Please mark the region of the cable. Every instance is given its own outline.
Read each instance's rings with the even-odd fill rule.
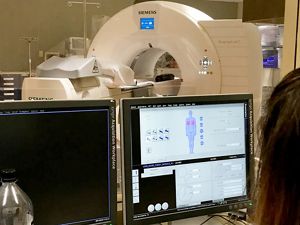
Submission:
[[[228,217],[233,220],[236,221],[237,221],[246,225],[248,225],[248,223],[246,221],[246,215],[248,215],[243,213],[244,212],[240,212],[238,213],[242,213],[244,214],[236,214],[232,212],[230,213],[228,213],[227,217]]]
[[[214,216],[211,216],[203,222],[199,224],[201,225],[205,224],[205,223],[214,217],[216,215],[212,215]]]
[[[226,216],[228,217],[232,220],[237,221],[235,222],[239,222],[246,225],[250,224],[248,223],[238,216],[233,214],[229,215]]]
[[[215,217],[219,217],[225,220],[229,223],[235,225],[237,225],[236,222],[239,222],[243,224],[248,225],[248,223],[244,221],[237,216],[233,215],[229,216],[230,215],[211,215],[211,216],[201,223],[198,225],[202,225],[206,223],[210,220]],[[225,218],[227,217],[230,219]]]
[[[216,215],[218,216],[225,220],[229,223],[234,224],[232,225],[236,225],[235,222],[237,221],[233,221],[233,222],[229,219],[225,218],[225,216],[221,215]]]
[[[246,225],[248,225],[248,223],[240,219],[236,220]]]
[[[211,215],[211,216],[200,224],[201,225],[205,224],[207,222],[211,219],[215,217],[220,217],[230,223],[234,225],[236,225],[236,224],[228,219],[221,215]]]

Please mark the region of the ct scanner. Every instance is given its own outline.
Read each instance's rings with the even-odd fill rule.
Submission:
[[[132,90],[143,88],[150,89],[152,94],[159,95],[181,95],[231,93],[254,93],[254,106],[258,114],[261,92],[263,67],[262,62],[262,52],[260,44],[260,33],[255,25],[241,22],[240,20],[215,20],[197,9],[181,4],[164,1],[149,1],[130,6],[119,12],[106,22],[96,35],[89,48],[87,60],[92,58],[99,69],[98,73],[94,75],[81,76],[81,72],[87,64],[83,63],[72,68],[63,66],[60,62],[49,65],[47,61],[39,65],[37,69],[39,76],[27,78],[23,81],[22,99],[42,100],[47,99],[81,99],[115,97],[132,95]],[[176,61],[177,65],[171,68],[159,68],[156,63],[165,56],[170,56]],[[74,70],[78,72],[74,77]],[[96,69],[90,66],[90,70]],[[160,81],[155,80],[159,77]]]

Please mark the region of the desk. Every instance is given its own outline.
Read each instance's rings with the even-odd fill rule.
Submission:
[[[174,221],[168,224],[169,223],[163,223],[160,225],[199,225],[207,219],[208,219],[208,216],[204,216],[200,217],[197,217],[186,219]],[[218,217],[215,217],[206,222],[204,225],[229,225],[232,224],[223,219]],[[117,225],[123,225],[122,215],[122,211],[118,211],[118,216]],[[244,223],[236,221],[233,223],[236,225],[243,225],[248,224],[250,225],[250,223]],[[154,225],[158,225],[160,224],[156,224]]]
[[[198,225],[205,221],[205,220],[209,218],[209,216],[200,216],[202,217],[197,217],[186,219],[185,219],[174,221],[170,224],[175,225]],[[204,225],[230,225],[231,223],[219,217],[214,217],[205,223]],[[118,194],[118,216],[117,225],[123,225],[123,217],[122,212],[123,214],[122,207],[122,194]],[[236,221],[233,223],[236,225],[245,225],[246,223],[246,222],[244,223]],[[163,225],[167,225],[169,223],[163,223]],[[250,223],[247,223],[248,224],[250,225]]]
[[[205,220],[209,218],[208,216],[200,216],[202,217],[198,217],[181,220],[176,221],[172,222],[172,225],[198,225],[205,221]],[[205,225],[229,225],[232,224],[223,219],[219,217],[214,217],[205,223]],[[243,223],[236,221],[234,221],[234,224],[239,225],[244,225]]]

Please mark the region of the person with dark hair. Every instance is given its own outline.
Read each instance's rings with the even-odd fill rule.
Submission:
[[[300,68],[294,70],[286,75],[274,89],[266,105],[266,112],[261,118],[259,123],[258,136],[259,149],[260,153],[259,159],[258,172],[256,179],[256,185],[253,198],[255,201],[255,210],[253,215],[255,224],[260,225],[300,225],[300,191],[299,180],[300,162],[299,158],[300,146]]]

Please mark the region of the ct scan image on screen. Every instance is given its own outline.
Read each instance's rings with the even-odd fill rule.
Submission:
[[[125,176],[130,177],[130,181],[125,182],[125,192],[130,195],[126,202],[126,207],[131,207],[126,210],[126,221],[132,220],[136,224],[145,224],[176,219],[209,212],[224,211],[235,208],[245,208],[249,203],[249,186],[248,182],[250,145],[252,142],[251,117],[251,95],[231,95],[230,96],[180,97],[164,97],[157,99],[133,100],[127,99],[123,101],[123,127],[125,163]],[[130,143],[126,142],[126,138],[131,139]]]

